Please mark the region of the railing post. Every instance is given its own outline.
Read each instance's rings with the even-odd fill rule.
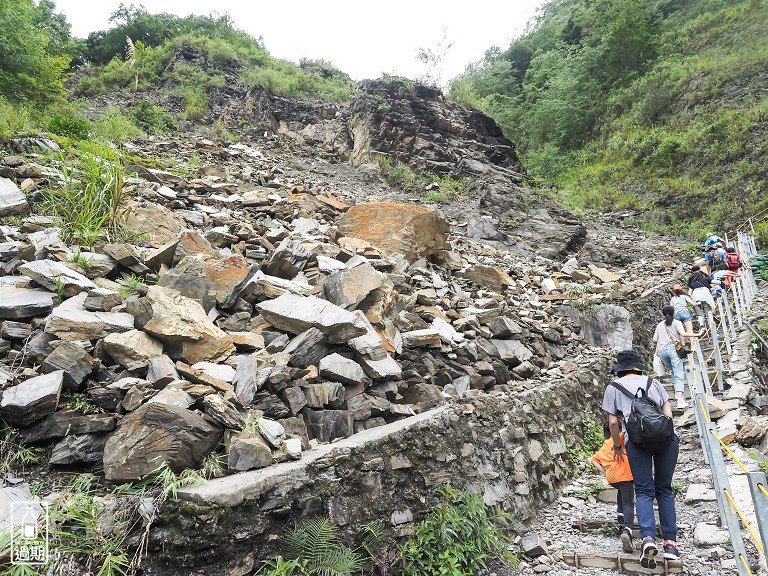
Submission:
[[[694,340],[694,349],[697,361],[700,368],[700,373],[705,392],[705,394],[712,395],[711,381],[710,383],[706,362],[704,358],[699,339],[698,338]]]
[[[734,293],[734,303],[736,311],[737,321],[740,329],[743,325],[745,313],[744,315],[742,312],[743,307],[742,302],[742,297],[741,278],[736,278],[733,283]]]
[[[723,381],[723,365],[720,350],[720,346],[719,337],[716,324],[715,324],[712,312],[708,309],[707,314],[707,321],[713,346],[713,352],[715,360],[715,366],[717,371],[716,378],[718,386],[718,390],[722,392],[724,388]],[[706,371],[707,367],[705,362],[704,368]]]
[[[729,358],[732,354],[731,342],[726,319],[726,315],[724,311],[724,307],[723,303],[722,296],[725,292],[724,287],[721,291],[721,296],[717,299],[717,303],[720,322],[719,322],[722,329],[722,333],[723,339],[725,343],[727,353]]]
[[[705,447],[705,443],[704,436],[706,428],[705,427],[706,423],[709,418],[708,409],[708,404],[699,368],[691,361],[691,370],[687,371],[687,376],[689,388],[691,395],[692,406],[702,447]],[[709,465],[710,460],[708,450],[704,448],[703,453],[705,464]]]
[[[725,307],[727,321],[730,331],[731,338],[735,340],[737,336],[736,329],[731,308],[730,296],[728,296],[729,290],[722,290],[723,305],[724,309]],[[732,282],[732,287],[734,284]]]
[[[747,474],[755,513],[762,543],[764,548],[764,555],[767,563],[768,561],[768,497],[760,488],[768,489],[768,482],[763,472],[751,472]]]
[[[751,574],[741,562],[740,557],[747,558],[741,531],[739,519],[730,501],[726,502],[727,498],[726,494],[731,492],[725,464],[720,445],[715,436],[717,429],[715,423],[709,422],[706,426],[706,441],[709,446],[711,466],[714,484],[721,515],[721,524],[728,528],[739,574],[745,576]]]

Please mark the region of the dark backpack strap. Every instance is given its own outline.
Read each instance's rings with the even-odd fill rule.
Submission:
[[[649,390],[652,385],[654,381],[652,377],[648,376],[650,377],[647,377],[647,384],[645,390],[645,394],[647,398],[648,396]]]
[[[615,381],[613,381],[609,384],[615,387],[625,395],[631,399],[635,399],[636,396],[632,394],[622,385]]]

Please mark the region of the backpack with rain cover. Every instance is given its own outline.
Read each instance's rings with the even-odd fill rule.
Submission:
[[[610,383],[626,396],[632,399],[631,413],[625,416],[625,425],[630,441],[643,447],[655,448],[664,446],[672,441],[674,437],[674,428],[672,419],[662,412],[660,405],[648,397],[648,392],[653,382],[652,378],[648,377],[647,387],[638,389],[635,395],[631,394],[624,386],[615,381]]]

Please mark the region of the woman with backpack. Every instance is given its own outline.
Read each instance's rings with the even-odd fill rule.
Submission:
[[[709,307],[702,307],[704,314],[715,307],[715,303],[711,291],[713,283],[717,284],[719,281],[712,281],[710,275],[704,272],[697,266],[693,266],[692,270],[692,274],[689,280],[688,285],[690,292],[690,296],[693,301],[699,304],[705,304]]]
[[[607,412],[615,460],[628,457],[636,493],[636,513],[642,540],[641,567],[655,569],[659,548],[655,541],[656,527],[653,503],[657,500],[662,537],[662,553],[664,559],[680,559],[676,540],[677,534],[676,514],[672,479],[678,456],[679,442],[672,423],[672,411],[667,392],[658,381],[643,375],[648,369],[636,352],[632,350],[618,352],[617,361],[612,370],[619,377],[606,387],[601,408]],[[622,433],[625,441],[623,446],[621,440]]]
[[[656,352],[666,368],[671,371],[676,395],[676,408],[682,409],[688,406],[684,396],[685,380],[683,359],[678,352],[678,347],[685,348],[682,338],[686,337],[693,338],[704,334],[703,328],[699,333],[687,332],[681,321],[675,318],[675,307],[668,305],[663,307],[661,311],[664,318],[656,327],[652,341],[656,344]]]
[[[699,307],[698,302],[694,302],[689,296],[683,293],[683,287],[679,284],[675,284],[672,288],[674,294],[669,303],[675,309],[674,319],[682,322],[684,327],[687,332],[693,332],[693,323],[691,314],[688,306]],[[692,338],[690,340],[690,348],[693,348],[694,342]]]

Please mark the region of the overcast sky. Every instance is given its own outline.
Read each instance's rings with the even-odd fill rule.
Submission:
[[[133,3],[141,4],[151,13],[167,12],[182,16],[191,14],[229,13],[238,27],[257,37],[261,36],[272,56],[297,61],[303,57],[328,60],[356,80],[379,77],[383,72],[414,78],[424,74],[426,68],[414,58],[419,48],[436,48],[446,31],[447,41],[455,43],[447,54],[442,74],[444,82],[462,72],[467,64],[482,58],[485,50],[495,45],[506,49],[512,39],[521,34],[544,0],[407,0],[386,0],[374,3],[348,0],[191,0],[144,0]],[[90,32],[107,28],[109,17],[120,4],[120,0],[56,0],[57,9],[66,14],[75,36],[86,37]]]

